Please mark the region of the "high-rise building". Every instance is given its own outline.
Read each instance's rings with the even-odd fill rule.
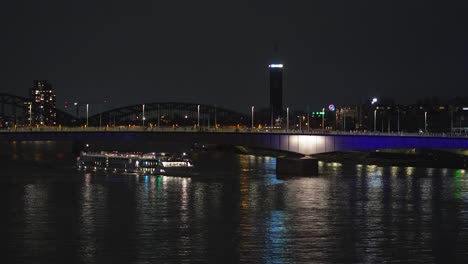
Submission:
[[[270,106],[273,120],[276,120],[282,116],[283,107],[282,103],[283,91],[283,64],[269,64],[270,84]]]
[[[30,91],[30,97],[32,104],[32,113],[34,113],[32,117],[32,124],[49,125],[56,125],[56,97],[55,93],[52,88],[52,85],[45,80],[33,80],[33,86]]]

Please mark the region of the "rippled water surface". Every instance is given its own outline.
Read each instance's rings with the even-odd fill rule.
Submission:
[[[6,258],[12,263],[165,263],[197,262],[230,263],[369,263],[394,262],[421,263],[468,263],[468,173],[464,170],[401,167],[383,167],[360,165],[347,166],[337,163],[320,163],[320,176],[286,178],[278,177],[275,172],[276,158],[243,155],[206,153],[196,155],[192,158],[204,177],[199,179],[98,173],[77,171],[73,166],[74,158],[66,147],[53,143],[14,143],[1,146],[0,165],[4,168],[0,174],[1,239]]]

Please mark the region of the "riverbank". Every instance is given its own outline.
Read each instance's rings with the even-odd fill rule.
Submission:
[[[327,153],[312,155],[316,158],[325,162],[334,162],[369,165],[390,166],[401,166],[442,168],[447,168],[462,169],[467,168],[468,160],[468,156],[462,154],[440,150],[426,149],[403,149],[401,150],[375,151],[361,151],[339,152]]]
[[[378,165],[381,166],[401,166],[443,168],[466,169],[468,164],[468,155],[462,151],[450,151],[430,149],[396,149],[398,150],[364,151],[332,152],[311,155],[315,158],[324,162],[336,162],[348,164]],[[276,151],[261,149],[246,148],[241,146],[223,145],[209,145],[204,147],[204,151],[217,151],[248,155],[267,156],[277,157],[281,156],[296,157],[302,157],[302,155],[296,153]]]

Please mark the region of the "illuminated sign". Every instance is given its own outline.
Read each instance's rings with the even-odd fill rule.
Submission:
[[[465,111],[468,111],[468,107],[463,107],[464,112]]]
[[[335,111],[335,106],[332,104],[331,103],[328,107],[329,111]]]
[[[283,68],[283,64],[271,64],[270,63],[269,68]]]
[[[311,112],[312,115],[323,115],[326,113],[322,111],[319,112]]]

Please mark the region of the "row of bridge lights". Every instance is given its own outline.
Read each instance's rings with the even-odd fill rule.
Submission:
[[[424,114],[424,132],[427,133],[427,111],[425,111]],[[397,132],[400,132],[400,124],[399,113],[399,109],[397,109]],[[377,109],[374,109],[374,132],[376,132],[376,119]],[[373,105],[378,102],[378,99],[374,97],[371,102],[371,105]]]
[[[251,106],[251,126],[253,130],[254,128],[254,114],[255,106]],[[89,124],[89,104],[86,104],[86,125],[88,128]],[[200,105],[197,105],[197,127],[200,127]],[[142,104],[142,124],[144,127],[145,123],[145,104]],[[286,122],[287,122],[286,126],[286,130],[290,129],[289,128],[289,107],[286,108],[287,115]],[[425,111],[424,114],[424,127],[426,133],[427,131],[427,111]],[[376,130],[376,119],[377,109],[375,109],[374,112],[374,133]],[[33,104],[29,103],[30,126],[32,120],[31,116],[32,112],[32,105]],[[324,114],[325,108],[322,108],[322,129],[324,129]],[[373,105],[378,102],[378,99],[374,97],[371,102],[372,106]],[[399,131],[399,111],[398,113],[398,133]],[[310,124],[310,121],[308,116],[308,124]],[[158,127],[159,125],[159,117],[158,119]],[[74,102],[75,106],[78,104]],[[308,114],[309,110],[308,108],[307,112]],[[301,122],[299,122],[299,125],[301,125]]]
[[[145,118],[146,120],[145,113],[145,104],[143,104],[142,107],[142,124],[144,127],[145,123]],[[200,105],[197,105],[197,118],[198,122],[197,123],[197,127],[200,127]],[[159,125],[159,116],[158,118],[158,127]],[[187,118],[187,116],[184,117]]]
[[[253,129],[255,128],[254,123],[254,116],[255,106],[251,106],[251,128]],[[197,127],[200,127],[200,105],[197,105]],[[142,104],[142,124],[144,127],[145,123],[145,104]],[[289,107],[287,107],[287,124],[286,128],[288,131],[289,125]],[[324,130],[324,114],[325,108],[322,108],[322,127]],[[87,127],[88,125],[88,103],[87,106]],[[310,123],[309,118],[308,116],[308,124]],[[298,123],[301,125],[301,122]],[[187,116],[184,117],[187,118]],[[158,121],[159,123],[159,118]]]
[[[254,128],[254,112],[255,106],[251,106],[251,126],[253,130]],[[86,104],[86,125],[88,128],[89,124],[89,104]],[[197,127],[200,127],[200,105],[197,105]],[[145,104],[143,104],[142,107],[142,124],[144,127],[145,123]],[[32,103],[29,103],[29,117],[30,125],[31,127],[32,117]],[[289,128],[289,107],[286,108],[287,115],[286,122],[287,122],[286,126],[286,130],[290,129]],[[427,111],[425,111],[424,114],[424,124],[425,132],[427,132]],[[375,109],[374,112],[374,132],[376,132],[376,117],[377,109]],[[378,102],[378,99],[374,97],[371,102],[372,106],[373,105]],[[322,125],[322,129],[324,129],[324,114],[322,114]],[[398,113],[398,133],[399,131],[399,111]],[[322,108],[322,113],[325,111],[325,108]],[[308,118],[308,124],[310,123],[309,116]],[[75,107],[78,103],[74,103]],[[159,117],[158,119],[158,124],[159,122]],[[298,123],[301,125],[301,122]]]

